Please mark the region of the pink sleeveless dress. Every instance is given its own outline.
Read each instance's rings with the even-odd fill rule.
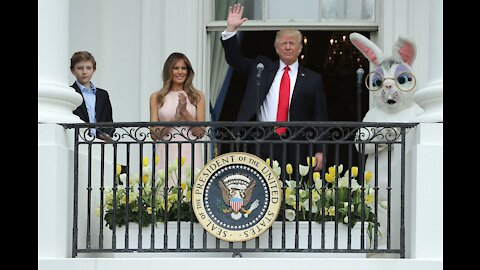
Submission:
[[[181,154],[179,154],[179,143],[174,142],[187,141],[187,139],[199,142],[200,140],[193,135],[191,131],[191,127],[185,126],[178,126],[176,127],[171,127],[169,133],[164,136],[163,139],[168,142],[168,158],[166,155],[165,143],[159,142],[156,147],[156,155],[158,155],[159,159],[156,169],[164,169],[166,172],[165,165],[166,160],[167,165],[173,163],[177,159],[185,158],[185,162],[181,169],[181,177],[182,181],[187,180],[190,184],[191,176],[187,179],[186,178],[187,174],[186,170],[189,170],[189,175],[192,175],[191,163],[192,155],[192,147],[195,147],[194,156],[194,163],[193,173],[196,169],[200,169],[204,166],[202,144],[200,143],[187,143],[181,144]],[[178,93],[181,92],[186,95],[185,91],[170,91],[165,97],[162,107],[159,107],[158,112],[159,121],[170,121],[175,118],[176,108],[178,104]],[[172,187],[173,185],[177,185],[177,177],[179,173],[177,169],[170,173],[168,177],[168,187]],[[186,107],[189,113],[194,117],[196,117],[196,106],[192,104],[188,98]]]

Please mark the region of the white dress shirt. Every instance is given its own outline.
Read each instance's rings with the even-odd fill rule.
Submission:
[[[278,106],[280,85],[281,79],[283,75],[286,64],[285,64],[280,60],[280,64],[274,79],[266,97],[262,104],[258,115],[259,117],[259,121],[272,122],[276,121]],[[291,69],[288,72],[290,79],[290,90],[289,107],[291,102],[291,101],[298,71],[298,60],[288,67]],[[289,114],[287,118],[289,120]]]

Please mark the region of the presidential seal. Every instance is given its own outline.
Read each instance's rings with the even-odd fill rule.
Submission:
[[[257,237],[270,228],[277,216],[280,209],[282,196],[281,184],[268,164],[257,156],[251,154],[239,152],[233,152],[221,155],[211,160],[200,172],[192,189],[192,201],[193,209],[198,220],[207,232],[220,239],[231,242],[246,241]]]

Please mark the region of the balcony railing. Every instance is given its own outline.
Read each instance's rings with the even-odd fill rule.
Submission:
[[[411,123],[304,122],[289,122],[281,125],[287,130],[281,137],[275,132],[279,123],[243,122],[144,122],[130,123],[63,124],[68,129],[74,129],[74,203],[72,257],[80,253],[173,252],[231,252],[233,256],[248,252],[357,253],[394,253],[405,258],[405,224],[404,209],[406,166],[405,155],[406,135],[417,124]],[[227,242],[214,238],[197,223],[188,192],[195,183],[195,177],[201,167],[214,157],[228,152],[247,152],[268,160],[270,167],[278,164],[283,198],[276,224],[261,236],[245,242]],[[312,164],[305,159],[314,156],[316,152],[323,152],[322,169],[319,175],[314,172]],[[90,128],[101,130],[116,129],[110,140],[100,140],[90,135]],[[305,175],[298,166],[303,164],[308,170]],[[165,127],[170,128],[169,132],[161,135],[160,130]],[[287,163],[292,165],[292,172],[286,168]],[[152,140],[152,133],[157,134],[156,140]]]

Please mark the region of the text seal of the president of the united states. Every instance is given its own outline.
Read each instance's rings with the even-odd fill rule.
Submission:
[[[245,241],[258,237],[272,225],[276,218],[280,209],[282,196],[281,184],[268,164],[257,156],[241,152],[233,152],[221,155],[213,159],[205,165],[196,178],[192,193],[192,201],[193,209],[198,220],[205,230],[219,239],[232,242]]]

